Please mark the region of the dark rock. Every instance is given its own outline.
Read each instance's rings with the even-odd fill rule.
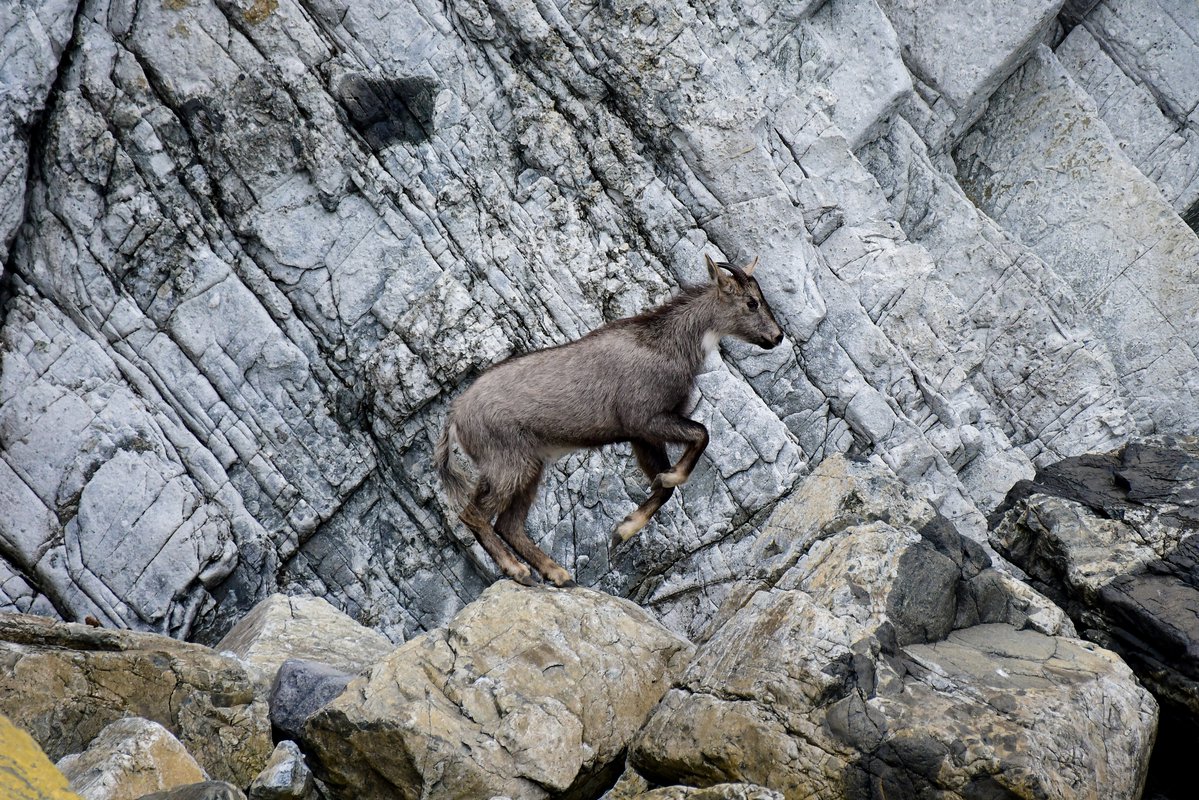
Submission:
[[[1185,713],[1199,721],[1199,589],[1199,540],[1192,536],[1199,528],[1199,445],[1192,439],[1132,443],[1114,452],[1067,459],[1039,470],[1034,480],[1018,483],[991,519],[991,541],[998,550],[1027,572],[1036,586],[1061,604],[1088,636],[1118,650],[1158,698],[1185,709]]]
[[[1162,725],[1148,777],[1149,791],[1168,797],[1190,796],[1179,788],[1177,751],[1193,749],[1199,724],[1199,546],[1199,444],[1194,439],[1135,442],[1114,452],[1067,459],[1039,470],[1034,480],[1018,483],[991,519],[991,540],[995,548],[1027,572],[1034,586],[1057,600],[1087,637],[1119,652],[1148,689],[1162,702]]]
[[[246,800],[245,794],[234,785],[220,781],[205,781],[162,792],[146,795],[139,800]]]
[[[270,698],[270,719],[277,738],[297,740],[301,737],[305,723],[313,714],[343,691],[353,675],[320,662],[289,658],[279,669],[271,689]]]

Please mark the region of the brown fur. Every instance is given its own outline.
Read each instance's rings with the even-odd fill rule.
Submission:
[[[780,342],[783,334],[749,270],[714,262],[706,256],[711,283],[685,289],[664,304],[639,315],[611,322],[570,343],[509,359],[492,367],[455,401],[435,452],[435,462],[449,498],[463,507],[461,518],[506,575],[524,583],[531,582],[529,570],[516,554],[556,586],[571,583],[570,575],[532,542],[523,529],[545,463],[573,449],[631,442],[642,470],[652,482],[651,496],[622,522],[611,540],[614,547],[637,533],[691,473],[709,440],[705,426],[681,414],[706,355],[705,342],[713,345],[720,336],[731,335],[769,349]],[[480,475],[472,492],[466,479],[451,463],[452,440],[473,460]],[[678,463],[671,467],[664,446],[670,442],[687,445]]]

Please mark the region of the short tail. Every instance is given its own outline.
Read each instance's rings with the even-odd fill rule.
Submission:
[[[459,508],[465,507],[468,499],[469,484],[467,477],[453,462],[451,456],[451,439],[456,439],[456,432],[451,418],[446,424],[436,445],[434,455],[434,463],[446,494],[452,504]]]

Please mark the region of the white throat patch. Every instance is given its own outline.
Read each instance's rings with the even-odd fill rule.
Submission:
[[[702,340],[702,349],[705,359],[715,350],[721,337],[716,331],[710,330],[704,333]]]

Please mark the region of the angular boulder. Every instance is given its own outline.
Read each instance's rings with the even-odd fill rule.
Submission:
[[[1033,585],[1065,608],[1086,636],[1120,652],[1151,692],[1199,726],[1199,654],[1193,644],[1199,640],[1199,524],[1199,442],[1191,438],[1134,442],[1110,453],[1079,456],[1040,469],[1033,480],[1018,483],[992,517],[991,541],[996,549],[1027,572]]]
[[[176,738],[160,724],[137,717],[119,719],[105,727],[83,753],[65,757],[58,762],[58,767],[70,781],[72,789],[85,800],[137,800],[145,795],[206,780],[208,776]]]
[[[962,538],[923,501],[906,495],[881,466],[830,459],[781,507],[758,540],[761,573],[732,592],[712,631],[679,681],[658,706],[630,749],[630,765],[655,783],[703,786],[746,781],[781,791],[787,798],[904,797],[1139,798],[1158,717],[1156,704],[1116,654],[1086,642],[1037,630],[1025,597],[1009,591],[1010,583],[994,570],[980,547]]]
[[[357,679],[307,723],[305,742],[314,769],[336,797],[391,796],[402,798],[483,797],[502,795],[512,798],[577,797],[595,791],[623,767],[620,757],[652,708],[680,672],[693,651],[692,644],[661,626],[633,603],[586,589],[557,590],[496,583],[451,620],[449,625],[414,639]]]
[[[0,796],[8,800],[79,800],[78,796],[69,790],[67,779],[53,764],[29,734],[12,723],[7,717],[0,715]]]
[[[214,648],[221,652],[232,652],[261,671],[262,678],[269,687],[283,661],[294,658],[322,662],[343,671],[355,673],[383,658],[396,647],[387,637],[360,624],[319,597],[291,597],[281,594],[274,594],[256,605],[244,618],[235,625]]]
[[[52,759],[83,751],[107,725],[133,714],[161,724],[181,741],[209,775],[244,787],[260,772],[272,750],[266,701],[255,698],[254,685],[245,667],[233,658],[221,656],[204,647],[176,641],[165,636],[97,628],[24,615],[0,614],[0,711],[30,733]]]
[[[249,800],[313,800],[317,797],[313,776],[305,761],[299,746],[293,741],[284,740],[278,744],[263,772],[253,781],[248,790]]]
[[[302,737],[304,726],[309,718],[328,702],[341,693],[354,676],[323,663],[289,658],[278,670],[270,694],[270,720],[273,728],[280,736],[295,740]]]

